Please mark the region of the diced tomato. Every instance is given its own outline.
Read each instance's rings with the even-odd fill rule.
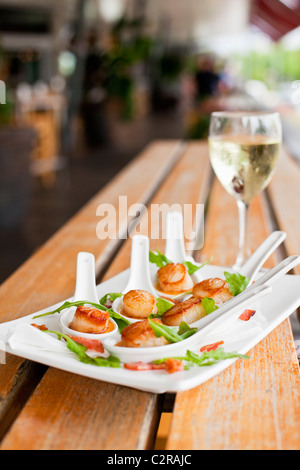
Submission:
[[[166,368],[166,362],[163,362],[159,364],[151,364],[152,368],[152,370],[165,370]]]
[[[221,344],[225,344],[224,343],[223,341],[220,341],[218,342],[203,346],[200,350],[200,352],[205,352],[205,351],[207,352],[212,350],[216,350]]]
[[[38,329],[42,331],[47,331],[48,329],[44,324],[42,325],[38,325],[34,323],[32,323],[31,326],[33,326]]]
[[[152,370],[153,368],[151,363],[145,363],[141,361],[137,361],[139,362],[128,363],[124,363],[124,368],[131,370],[137,371]]]
[[[254,315],[256,311],[254,310],[246,309],[239,317],[239,319],[244,320],[242,321],[247,321]]]
[[[69,336],[72,340],[86,347],[90,350],[92,350],[100,353],[104,353],[104,348],[100,340],[94,339],[89,339],[81,337],[71,336]]]
[[[126,363],[124,364],[124,368],[131,370],[137,371],[154,370],[165,370],[169,373],[173,373],[184,369],[184,367],[182,361],[175,359],[169,358],[171,359],[168,359],[164,362],[159,364],[145,363],[141,361],[130,363]]]
[[[166,365],[166,369],[168,373],[172,373],[184,370],[184,366],[182,361],[177,359],[175,359],[169,358],[171,359],[167,359],[165,363]]]

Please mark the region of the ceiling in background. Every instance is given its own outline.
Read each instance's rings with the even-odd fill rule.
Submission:
[[[153,31],[157,31],[161,34],[169,35],[169,41],[184,42],[191,41],[200,42],[205,38],[212,37],[225,34],[229,32],[234,33],[239,33],[245,30],[248,24],[249,10],[249,0],[212,0],[206,1],[188,0],[176,2],[176,8],[174,8],[174,0],[150,0],[147,5],[147,15],[152,25]]]
[[[93,27],[99,31],[100,36],[108,31],[112,22],[116,21],[125,13],[131,18],[135,16],[137,12],[144,13],[147,20],[146,32],[160,38],[165,44],[172,43],[181,44],[192,43],[202,47],[211,42],[222,46],[223,38],[228,37],[228,42],[237,40],[237,36],[247,38],[247,34],[253,25],[272,40],[277,40],[300,24],[300,0],[124,0],[0,0],[0,9],[5,9],[7,17],[10,22],[0,18],[0,39],[7,45],[11,44],[15,45],[17,40],[16,35],[22,35],[22,40],[32,42],[36,41],[34,34],[42,36],[43,32],[47,34],[47,15],[51,16],[50,27],[47,38],[41,38],[40,44],[64,42],[68,38],[66,24],[71,23],[78,18],[78,11],[81,3],[86,28]],[[30,21],[32,21],[32,30],[30,30]],[[19,24],[19,33],[15,32]],[[8,12],[15,11],[14,15]],[[240,44],[244,43],[241,38]]]

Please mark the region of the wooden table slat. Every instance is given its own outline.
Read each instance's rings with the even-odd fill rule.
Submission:
[[[127,196],[129,205],[137,203],[146,204],[181,156],[185,146],[179,141],[159,141],[151,144],[90,201],[65,225],[0,287],[1,308],[0,321],[5,322],[24,316],[70,297],[73,293],[75,284],[76,262],[76,256],[79,251],[88,251],[93,253],[96,257],[98,273],[114,255],[114,250],[118,248],[120,242],[117,238],[100,240],[96,237],[96,226],[99,219],[95,214],[100,204],[112,204],[116,209],[117,217],[123,227],[127,227],[129,221],[126,213],[121,216],[118,212],[118,201],[119,195]],[[6,418],[1,420],[0,431],[0,438],[4,435],[10,424],[10,420],[14,419],[21,406],[34,388],[38,380],[43,374],[45,370],[38,364],[28,367],[23,359],[13,356],[8,356],[5,365],[0,366],[0,415]],[[17,405],[13,404],[16,392],[16,376],[18,381],[20,401]]]
[[[300,164],[284,150],[283,150],[278,162],[278,166],[273,178],[267,190],[271,202],[273,207],[277,223],[280,229],[284,231],[288,234],[287,238],[285,242],[286,249],[289,255],[300,254],[300,233],[299,212],[300,190]],[[300,275],[300,266],[296,266],[295,272]]]
[[[1,449],[19,448],[26,449],[56,448],[105,449],[137,449],[153,447],[153,441],[160,417],[160,398],[155,395],[127,388],[85,379],[74,375],[49,369],[3,441]],[[162,202],[171,206],[179,200],[182,207],[187,204],[205,203],[211,169],[209,164],[206,146],[194,145],[189,146],[151,200],[151,207],[157,208]],[[108,279],[129,266],[131,243],[130,237],[124,244],[103,278]],[[148,219],[149,230],[158,228],[161,219],[151,216],[153,212],[149,211],[143,215],[142,219]],[[64,387],[76,391],[76,400],[73,401],[62,392]],[[61,442],[61,430],[65,427],[66,415],[70,424],[65,431],[65,440]],[[42,409],[44,415],[36,427],[36,419]],[[152,248],[157,249],[156,241],[163,250],[162,240],[156,240]],[[80,441],[78,437],[78,422],[81,422]],[[77,420],[79,402],[80,404],[80,421]],[[122,406],[115,407],[115,403],[122,403]],[[96,427],[101,423],[102,432]],[[141,221],[141,227],[147,227]],[[129,425],[133,420],[135,425]],[[55,406],[55,413],[51,410]],[[26,427],[28,432],[24,433]]]
[[[299,426],[300,410],[300,381],[298,360],[295,351],[294,341],[288,318],[249,352],[251,360],[245,361],[238,360],[235,364],[204,384],[191,390],[177,394],[166,449],[239,450],[254,449],[263,450],[300,449],[300,430]],[[235,260],[238,243],[238,230],[237,209],[234,199],[227,194],[218,181],[215,181],[210,198],[210,206],[205,226],[205,241],[201,256],[206,257],[214,254],[214,263],[226,266],[231,265]],[[265,195],[261,193],[251,204],[250,219],[251,241],[252,250],[256,248],[273,229],[270,225],[271,217]],[[280,259],[280,249],[264,265],[269,268]],[[277,187],[277,200],[282,199]],[[280,214],[286,209],[281,206]]]
[[[152,144],[89,203],[10,279],[0,289],[0,296],[10,299],[0,315],[1,321],[20,317],[32,311],[63,299],[72,294],[74,288],[76,255],[78,251],[91,251],[95,254],[101,279],[108,279],[129,266],[131,241],[99,241],[95,235],[96,211],[100,203],[118,204],[118,195],[128,195],[128,205],[140,201],[153,209],[143,213],[131,235],[136,231],[157,230],[161,221],[158,216],[160,204],[192,204],[194,216],[196,204],[208,202],[203,249],[194,253],[198,261],[214,255],[213,264],[232,265],[236,255],[238,228],[236,203],[215,179],[210,192],[211,170],[206,142],[189,143],[186,148],[178,146],[178,142],[169,141]],[[300,387],[299,368],[289,320],[286,320],[254,348],[250,352],[250,361],[238,361],[217,376],[200,386],[186,392],[178,393],[175,397],[167,449],[299,449]],[[153,394],[94,380],[51,368],[42,370],[32,388],[28,388],[30,374],[23,375],[23,386],[19,386],[17,376],[25,362],[10,355],[7,366],[0,367],[0,417],[7,427],[10,419],[13,423],[1,442],[1,449],[138,449],[152,449],[161,413],[163,397]],[[297,223],[281,212],[285,209],[278,191],[283,190],[281,181],[274,179],[268,191],[269,199],[264,192],[256,198],[251,206],[251,245],[254,250],[274,228],[273,215],[282,214],[275,221],[290,232]],[[18,397],[24,389],[27,393],[15,415],[11,414],[16,384]],[[282,251],[278,250],[264,266],[270,267],[282,257]],[[164,250],[164,239],[151,240],[151,248]],[[14,302],[12,288],[26,279]],[[294,165],[289,163],[284,169],[286,181]],[[284,247],[287,252],[298,247],[296,240]],[[127,231],[128,219],[121,221],[123,229]],[[47,283],[43,276],[49,268]],[[26,290],[27,294],[23,305],[21,300]],[[297,179],[292,179],[295,189]],[[288,204],[288,194],[283,198]],[[269,200],[273,205],[270,212]],[[158,166],[161,172],[155,173]]]

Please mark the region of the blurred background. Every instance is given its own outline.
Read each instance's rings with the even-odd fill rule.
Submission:
[[[143,148],[152,140],[174,138],[201,139],[207,136],[210,113],[216,109],[279,109],[283,119],[284,140],[295,158],[300,158],[300,0],[4,0],[0,0],[0,257],[0,283],[6,278]]]

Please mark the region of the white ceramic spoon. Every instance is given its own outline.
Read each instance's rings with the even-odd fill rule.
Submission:
[[[192,257],[187,255],[185,247],[184,235],[183,224],[183,217],[181,213],[177,211],[171,211],[167,213],[166,224],[166,237],[165,256],[170,260],[175,263],[181,263],[184,261],[194,261]]]
[[[277,248],[286,238],[286,233],[282,231],[275,231],[271,233],[249,258],[241,268],[238,272],[250,279],[250,284],[265,262],[270,256]]]
[[[178,342],[162,346],[150,347],[143,347],[139,348],[129,347],[117,346],[119,339],[113,338],[109,338],[103,342],[105,349],[111,354],[119,358],[124,363],[137,362],[135,361],[149,362],[164,357],[168,357],[184,355],[189,347],[194,343],[198,341],[198,332],[186,339]],[[235,299],[235,305],[231,307],[230,315],[236,314],[244,308],[249,302],[248,296],[237,296]],[[257,300],[263,296],[269,294],[272,288],[268,286],[258,286],[253,293],[252,291],[251,301]],[[203,319],[210,317],[214,312],[207,317]],[[195,326],[195,322],[194,324],[189,326]]]
[[[274,231],[268,236],[249,258],[239,271],[239,273],[245,276],[250,279],[248,286],[250,286],[253,280],[265,262],[270,256],[286,238],[286,233],[282,231]],[[181,294],[173,298],[177,300],[181,300],[185,298],[187,294]]]
[[[279,279],[283,275],[287,273],[296,266],[300,263],[300,255],[293,255],[286,258],[273,268],[265,273],[260,277],[250,286],[245,290],[249,291],[253,289],[257,286],[265,285],[269,285]]]
[[[143,348],[129,348],[117,346],[115,338],[109,338],[104,342],[104,346],[108,352],[120,358],[121,362],[134,362],[138,359],[140,361],[148,362],[165,357],[170,357],[184,354],[188,348],[198,343],[199,337],[203,338],[203,328],[209,325],[210,328],[213,328],[213,322],[222,316],[224,322],[249,306],[249,301],[252,304],[264,296],[270,294],[272,289],[270,284],[277,280],[294,267],[300,263],[300,256],[291,256],[280,263],[274,268],[265,274],[256,282],[247,289],[237,296],[223,304],[219,309],[200,320],[190,325],[192,327],[198,327],[198,332],[186,339],[179,342],[163,346]]]
[[[95,257],[90,253],[84,252],[80,252],[77,256],[76,285],[73,301],[85,301],[99,304],[99,299],[97,293],[96,287],[95,264]],[[107,333],[95,334],[79,332],[68,327],[69,326],[74,316],[77,307],[71,307],[60,314],[60,325],[64,333],[73,336],[82,337],[92,339],[103,339],[115,334],[118,330],[118,326],[113,319],[110,319],[114,328]]]
[[[80,252],[77,256],[76,279],[75,293],[74,294],[73,301],[87,300],[94,303],[99,303],[99,299],[97,294],[95,278],[95,260],[94,256],[90,253],[86,252]]]
[[[166,224],[166,235],[165,256],[171,261],[175,263],[182,263],[186,261],[196,263],[192,256],[187,255],[185,247],[185,242],[183,224],[183,217],[181,212],[177,211],[171,211],[167,213]],[[198,274],[198,271],[197,271],[191,275],[194,283],[198,283],[201,279]],[[158,294],[170,298],[170,300],[175,297],[178,297],[165,292],[157,290]],[[153,279],[153,284],[156,286],[158,282],[157,274],[154,274]],[[187,294],[178,294],[183,297]]]
[[[271,285],[281,277],[300,263],[300,256],[294,255],[285,259],[269,271],[261,276],[257,281],[247,288],[241,293],[235,297],[227,301],[223,304],[215,311],[190,325],[199,329],[204,327],[214,321],[222,315],[222,316],[228,313],[231,315],[231,310],[242,302],[253,302],[254,298],[258,299],[257,295],[260,293],[270,293],[265,289],[269,289]]]
[[[128,282],[122,292],[123,295],[132,290],[144,290],[152,294],[156,299],[157,293],[153,286],[151,278],[149,263],[149,237],[141,235],[137,235],[132,238],[131,258]],[[141,320],[128,317],[123,313],[123,296],[117,298],[112,305],[113,310],[126,318],[131,323]]]
[[[127,283],[122,293],[124,294],[132,290],[140,289],[145,290],[156,296],[156,292],[153,286],[149,266],[149,237],[141,235],[137,235],[132,238],[131,256],[129,276]]]

